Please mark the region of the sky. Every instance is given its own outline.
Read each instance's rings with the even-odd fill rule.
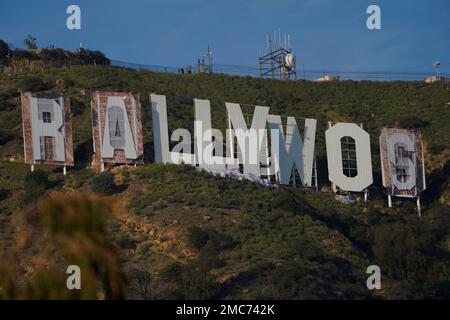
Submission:
[[[264,50],[266,43],[266,34],[278,30],[290,34],[298,63],[311,70],[354,71],[387,71],[428,72],[433,71],[433,61],[441,61],[442,73],[450,73],[450,0],[240,0],[85,0],[41,0],[37,1],[11,0],[0,0],[0,38],[17,48],[24,48],[24,38],[29,34],[36,37],[40,47],[53,46],[73,50],[78,49],[81,41],[83,47],[103,51],[110,59],[143,64],[179,67],[196,63],[197,57],[205,52],[209,44],[212,50],[214,63],[250,66],[257,66],[258,49]],[[81,30],[68,30],[66,26],[67,6],[75,4],[81,8]],[[381,8],[381,30],[369,30],[366,25],[368,16],[366,8],[373,3]]]

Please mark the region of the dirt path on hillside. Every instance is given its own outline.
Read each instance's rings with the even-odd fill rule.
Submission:
[[[180,226],[162,226],[159,218],[142,217],[138,216],[132,212],[129,207],[129,203],[132,197],[134,191],[127,189],[119,195],[113,197],[113,218],[121,224],[122,231],[135,240],[144,238],[143,243],[151,243],[151,250],[155,253],[163,255],[179,263],[183,264],[187,263],[186,258],[180,258],[178,254],[167,250],[175,246],[180,247],[181,251],[186,252],[188,251],[184,243],[181,239],[184,234],[184,229]],[[162,241],[160,240],[164,238],[169,240]]]

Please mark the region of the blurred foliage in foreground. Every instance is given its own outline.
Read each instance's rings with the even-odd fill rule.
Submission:
[[[2,287],[1,297],[7,299],[114,299],[123,298],[125,293],[125,279],[120,270],[118,256],[105,235],[105,225],[110,207],[105,201],[95,197],[84,195],[67,195],[55,194],[47,197],[32,207],[21,217],[24,221],[19,244],[8,260],[3,260],[0,266],[0,287]],[[39,251],[32,259],[38,267],[34,270],[29,270],[34,274],[27,280],[17,277],[16,263],[21,257],[21,249],[28,246],[39,247]],[[81,290],[67,290],[66,281],[67,277],[66,270],[68,265],[78,265],[81,270]]]

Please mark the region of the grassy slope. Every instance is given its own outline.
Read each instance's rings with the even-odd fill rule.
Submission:
[[[364,289],[365,269],[369,264],[377,262],[373,252],[375,226],[390,223],[412,224],[416,219],[410,207],[403,207],[401,216],[383,206],[382,194],[374,190],[375,200],[368,205],[345,206],[334,201],[331,194],[302,189],[267,189],[253,184],[220,179],[203,175],[185,167],[149,164],[137,169],[114,169],[116,180],[126,186],[125,191],[112,196],[116,209],[109,226],[111,237],[121,250],[125,266],[140,265],[157,274],[177,261],[188,268],[202,252],[189,245],[186,235],[189,227],[195,225],[233,238],[234,244],[218,250],[222,263],[212,268],[215,281],[221,284],[213,296],[221,298],[281,297],[296,298],[368,297]],[[283,82],[223,76],[158,74],[103,67],[85,66],[40,71],[24,74],[2,75],[0,90],[1,98],[0,123],[3,130],[13,135],[12,140],[0,147],[0,157],[20,157],[22,151],[19,89],[38,89],[51,93],[62,93],[70,96],[73,108],[74,140],[78,166],[65,180],[58,171],[51,171],[52,188],[67,191],[88,190],[93,173],[81,167],[88,165],[92,146],[91,139],[89,100],[91,92],[98,89],[140,92],[142,101],[146,163],[152,160],[152,140],[148,93],[167,94],[170,128],[192,128],[193,118],[192,98],[211,99],[213,126],[223,129],[225,125],[225,101],[269,105],[273,114],[318,118],[317,143],[321,181],[326,183],[326,169],[324,165],[324,132],[327,120],[361,122],[371,135],[376,184],[380,186],[377,144],[379,129],[383,126],[395,126],[404,114],[414,114],[429,124],[423,128],[426,144],[439,143],[445,147],[436,154],[426,153],[428,173],[438,172],[449,158],[450,134],[450,109],[445,104],[450,98],[444,83],[427,85],[420,82],[373,83],[365,82],[313,83],[307,82]],[[14,242],[14,228],[10,218],[22,209],[22,180],[29,167],[22,164],[3,161],[0,165],[0,182],[7,195],[0,203],[0,219],[1,241],[5,248]],[[445,180],[436,185],[436,194],[446,196]],[[431,224],[435,216],[425,211],[424,225]],[[436,245],[449,252],[448,244],[440,240]],[[430,196],[427,206],[431,210],[437,200]],[[299,281],[305,288],[289,287]],[[395,283],[398,279],[393,275],[389,282]]]

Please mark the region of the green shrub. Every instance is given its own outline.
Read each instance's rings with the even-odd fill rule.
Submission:
[[[168,207],[167,201],[163,200],[164,199],[160,199],[152,203],[151,209],[154,210],[161,210]]]
[[[16,108],[16,104],[12,101],[11,100],[20,96],[20,94],[15,88],[13,89],[9,89],[1,93],[0,94],[0,111],[10,111],[15,109]],[[5,127],[1,128],[5,130]]]
[[[73,186],[78,189],[78,188],[82,187],[85,182],[90,180],[94,175],[94,172],[91,170],[87,168],[85,168],[76,172],[73,176]]]
[[[81,48],[78,52],[78,56],[85,64],[106,65],[110,65],[110,61],[102,52]]]
[[[4,130],[0,130],[0,145],[4,145],[13,139],[14,139],[14,136],[10,133]]]
[[[299,201],[295,195],[294,193],[289,190],[281,190],[281,191],[276,197],[274,200],[273,205],[274,208],[281,209],[290,212],[299,212],[304,206]]]
[[[417,284],[422,284],[430,275],[430,267],[433,260],[435,260],[436,248],[435,233],[426,232],[423,223],[411,223],[407,224],[401,223],[386,224],[375,226],[373,253],[376,262],[385,269],[386,274],[398,280],[407,280]]]
[[[132,239],[126,235],[120,235],[118,239],[117,240],[118,245],[123,249],[135,249],[136,247],[136,242]]]
[[[71,99],[71,110],[72,116],[76,116],[82,114],[86,107],[83,101],[81,101],[77,99]]]
[[[131,198],[129,207],[138,215],[141,215],[146,214],[146,209],[153,203],[146,197],[139,196],[135,196]],[[151,215],[151,212],[147,213]]]
[[[24,79],[21,84],[20,88],[24,91],[30,91],[34,92],[39,91],[43,91],[51,89],[53,86],[50,82],[42,80],[41,77],[37,76],[31,76],[24,78]]]
[[[193,226],[188,228],[187,233],[188,240],[190,245],[197,250],[199,250],[205,246],[209,239],[209,234],[201,228],[197,226]]]
[[[410,129],[416,129],[424,127],[428,125],[428,122],[425,121],[415,116],[407,115],[408,116],[404,116],[400,117],[399,122],[400,127]]]
[[[24,199],[24,203],[29,203],[34,201],[44,194],[48,186],[48,175],[45,171],[39,170],[35,170],[37,171],[27,173],[24,180],[24,192],[25,190]]]
[[[439,143],[435,142],[432,142],[429,146],[428,148],[429,152],[436,155],[441,153],[446,149],[446,145],[444,144]]]
[[[137,253],[140,255],[149,255],[151,252],[151,244],[149,243],[142,243],[138,248]]]
[[[8,190],[1,188],[0,189],[0,200],[2,200],[6,199],[9,193]]]
[[[239,243],[232,238],[232,237],[226,234],[219,232],[215,229],[205,230],[197,226],[193,226],[187,229],[188,233],[187,235],[189,243],[192,247],[199,251],[208,248],[208,250],[212,250],[213,252],[217,252],[233,248]]]
[[[108,173],[101,173],[93,178],[92,181],[91,185],[92,191],[93,191],[99,194],[104,195],[112,194],[115,190],[116,186],[114,181],[114,177],[112,174]]]

